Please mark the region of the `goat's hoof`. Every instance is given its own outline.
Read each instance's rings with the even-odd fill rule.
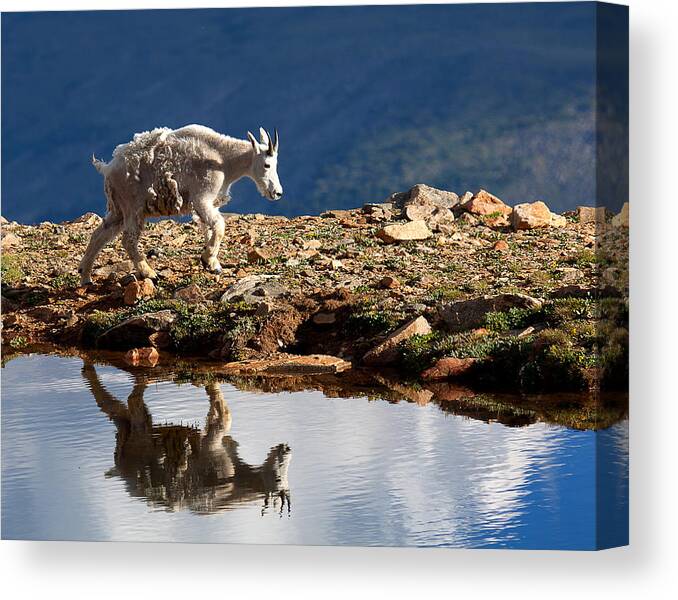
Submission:
[[[147,270],[137,270],[136,274],[137,280],[150,279],[155,283],[157,281],[158,277],[157,273],[153,270]]]
[[[202,255],[200,258],[203,268],[209,272],[215,274],[221,274],[223,270],[221,266],[218,262],[214,266],[210,266],[210,264]]]

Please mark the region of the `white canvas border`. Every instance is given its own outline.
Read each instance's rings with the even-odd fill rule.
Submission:
[[[672,0],[631,0],[631,126],[632,314],[631,547],[598,553],[337,548],[159,544],[0,542],[0,584],[5,597],[83,598],[92,596],[169,597],[202,594],[311,598],[366,597],[412,598],[432,595],[515,598],[564,598],[597,596],[663,598],[676,594],[676,452],[674,431],[678,398],[675,381],[676,359],[676,209],[674,205],[677,137],[675,112],[678,9]],[[94,8],[154,8],[358,4],[362,2],[218,2],[124,1],[82,2],[1,1],[0,10],[84,10]],[[375,5],[413,2],[368,2]]]

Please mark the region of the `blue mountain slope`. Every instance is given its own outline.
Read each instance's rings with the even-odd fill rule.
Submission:
[[[127,141],[133,133],[161,125],[173,127],[196,122],[239,137],[261,125],[281,130],[280,173],[287,196],[275,206],[258,197],[253,184],[238,183],[230,210],[298,214],[359,205],[421,181],[460,191],[485,187],[513,202],[542,198],[559,211],[593,199],[594,6],[590,2],[552,5],[535,4],[166,11],[137,11],[5,14],[2,20],[3,214],[22,221],[60,220],[91,210],[102,212],[104,204],[100,177],[88,162],[92,153],[107,159],[116,144]]]

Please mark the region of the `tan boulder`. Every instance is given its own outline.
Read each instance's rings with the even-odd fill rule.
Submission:
[[[204,301],[204,296],[200,288],[197,284],[193,283],[185,287],[178,289],[174,294],[174,298],[189,303],[199,303]]]
[[[383,289],[395,289],[400,287],[401,283],[396,277],[387,275],[382,278],[379,282],[379,287]]]
[[[6,232],[2,237],[1,246],[3,250],[11,248],[16,248],[22,245],[22,241],[18,236],[11,232]]]
[[[431,216],[435,209],[435,206],[426,204],[412,204],[406,206],[404,210],[404,214],[407,219],[411,221],[415,221],[420,220],[425,221]]]
[[[270,260],[273,256],[271,252],[264,248],[255,247],[249,250],[247,254],[247,258],[248,262],[253,263],[265,262]]]
[[[322,246],[322,242],[318,239],[312,239],[308,240],[304,240],[302,243],[303,243],[303,249],[306,250],[319,250]]]
[[[393,363],[398,357],[398,345],[403,341],[415,335],[424,335],[431,332],[431,328],[424,316],[420,316],[402,326],[389,336],[380,344],[365,354],[363,358],[363,363],[369,366],[385,366]]]
[[[124,292],[123,299],[125,304],[130,305],[134,305],[137,301],[153,297],[155,294],[155,287],[151,279],[146,278],[140,281],[133,281],[127,285]]]
[[[553,216],[547,205],[543,202],[537,200],[536,202],[519,204],[514,207],[511,216],[511,223],[515,231],[522,230],[526,230],[550,226],[552,222]]]
[[[502,200],[486,191],[487,190],[481,190],[471,198],[463,203],[462,207],[469,213],[482,216],[499,214],[500,215],[509,215],[511,212],[511,208],[505,204]]]
[[[559,228],[567,226],[567,217],[553,213],[552,212],[552,216],[550,226],[553,227]]]
[[[493,250],[504,253],[509,251],[509,247],[508,243],[504,240],[497,240],[493,245]]]
[[[431,231],[423,220],[415,220],[407,223],[388,225],[375,234],[381,239],[387,243],[394,243],[402,241],[420,240],[424,240],[429,238],[433,235]]]

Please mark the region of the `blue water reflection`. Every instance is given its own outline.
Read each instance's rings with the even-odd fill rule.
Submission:
[[[2,370],[2,537],[14,539],[125,540],[207,542],[587,549],[626,542],[628,535],[628,426],[625,420],[601,432],[575,430],[541,422],[515,427],[449,414],[433,404],[393,403],[356,398],[328,398],[318,391],[267,393],[240,390],[227,383],[176,384],[168,380],[143,381],[114,366],[84,366],[80,358],[33,355],[12,360]],[[596,478],[602,486],[596,497]]]

